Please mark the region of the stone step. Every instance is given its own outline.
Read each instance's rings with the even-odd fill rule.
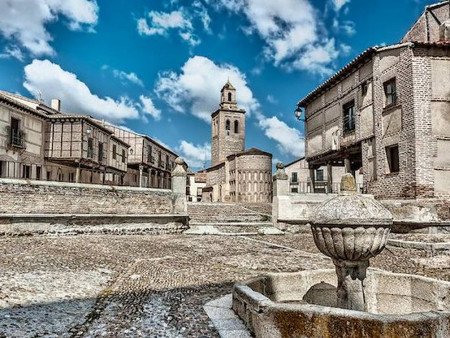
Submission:
[[[276,228],[271,226],[253,227],[238,227],[240,228],[232,227],[225,227],[209,225],[191,225],[189,229],[184,232],[184,234],[189,235],[211,235],[234,236],[241,236],[264,235],[282,235],[285,233],[280,230]]]
[[[204,222],[190,221],[189,224],[191,226],[225,226],[223,227],[230,226],[239,226],[243,227],[248,226],[260,226],[262,227],[273,226],[273,222]]]

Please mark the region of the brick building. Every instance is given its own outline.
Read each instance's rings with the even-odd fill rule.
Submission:
[[[305,109],[306,131],[306,159],[313,169],[326,165],[330,169],[334,166],[344,166],[346,173],[361,170],[366,191],[377,196],[389,198],[408,198],[442,196],[450,196],[450,5],[448,0],[428,7],[398,45],[369,48],[299,102],[299,108]]]
[[[53,100],[50,107],[36,100],[5,92],[0,92],[0,177],[80,183],[89,183],[164,188],[170,189],[171,185],[170,171],[177,155],[147,136],[134,133],[85,115],[67,114],[60,111],[60,100]]]
[[[211,129],[212,133],[211,158],[212,166],[206,170],[206,185],[202,190],[202,201],[211,202],[271,202],[272,194],[272,181],[271,177],[272,155],[268,153],[255,148],[245,150],[245,110],[237,108],[236,90],[228,80],[221,91],[221,100],[219,109],[212,113]]]

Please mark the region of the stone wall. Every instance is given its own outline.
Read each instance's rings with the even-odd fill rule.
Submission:
[[[70,183],[35,181],[8,179],[0,179],[0,214],[129,214],[142,214],[146,215],[161,214],[173,214],[178,213],[175,208],[177,197],[171,190],[107,186]]]

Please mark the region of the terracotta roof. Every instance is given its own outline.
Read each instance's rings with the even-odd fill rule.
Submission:
[[[2,92],[0,92],[0,100],[17,108],[40,117],[45,118],[47,117],[47,115],[40,112],[35,109],[34,109],[11,98],[10,96],[6,95]]]
[[[247,150],[227,156],[227,159],[231,159],[231,158],[243,156],[248,155],[263,155],[272,157],[272,154],[253,147]]]
[[[302,158],[299,158],[285,165],[285,167],[288,167],[296,163],[305,159],[305,157],[300,157]]]

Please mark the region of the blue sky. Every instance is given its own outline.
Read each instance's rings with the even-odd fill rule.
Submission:
[[[131,0],[5,0],[0,2],[0,89],[40,98],[47,102],[52,98],[61,98],[64,111],[89,114],[152,136],[182,155],[193,168],[200,168],[209,159],[210,135],[209,114],[217,108],[220,89],[228,77],[238,90],[238,103],[248,111],[246,147],[256,147],[273,153],[276,160],[288,162],[303,154],[303,125],[294,118],[293,112],[297,101],[368,46],[397,43],[427,5],[436,1],[405,0],[389,1],[325,0],[321,1],[303,0]]]

